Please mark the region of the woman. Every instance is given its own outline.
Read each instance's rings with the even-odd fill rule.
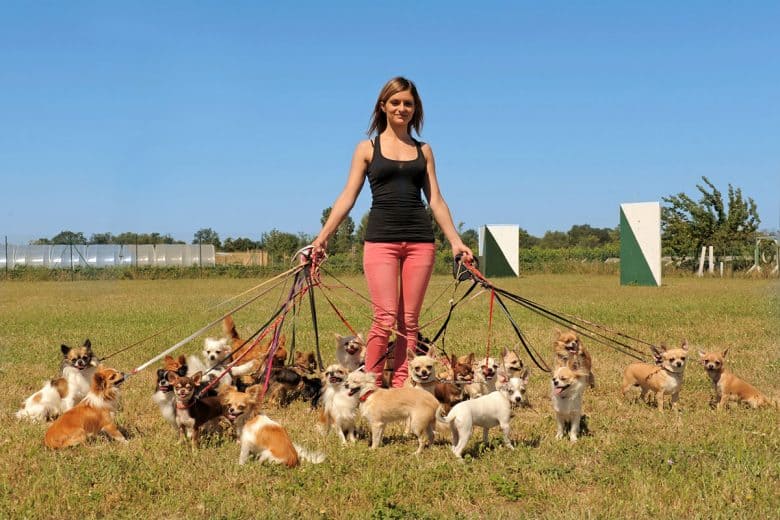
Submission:
[[[414,139],[411,134],[413,130],[419,135],[423,124],[423,106],[414,83],[402,77],[390,79],[380,92],[371,119],[368,131],[369,138],[376,133],[376,138],[359,142],[354,153],[346,186],[335,202],[324,226],[312,244],[315,257],[325,254],[328,240],[352,208],[367,176],[371,187],[372,201],[365,239],[363,265],[375,317],[366,339],[366,370],[377,373],[377,383],[381,384],[383,365],[380,361],[387,348],[392,327],[398,331],[395,344],[392,387],[402,386],[408,375],[407,358],[407,338],[417,338],[419,314],[434,265],[435,249],[432,225],[420,195],[424,193],[435,219],[452,247],[453,256],[462,254],[464,259],[471,260],[473,253],[463,242],[456,230],[448,207],[439,190],[431,147]]]

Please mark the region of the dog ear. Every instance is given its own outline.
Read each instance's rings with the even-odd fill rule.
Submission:
[[[166,380],[170,383],[175,384],[176,380],[180,377],[174,372],[169,371],[166,375]]]
[[[63,355],[67,355],[68,353],[71,349],[72,348],[64,344],[61,344],[61,351]]]
[[[185,356],[183,355],[179,355],[178,359],[178,363],[182,366],[186,366],[187,365],[187,361]]]
[[[337,342],[337,344],[341,344],[343,339],[345,337],[337,333],[334,333],[334,336]]]
[[[408,361],[412,361],[416,356],[414,350],[415,349],[407,349],[407,353],[406,351]]]
[[[91,343],[89,339],[88,338],[84,340],[83,346],[89,349],[91,349]]]
[[[475,357],[475,355],[472,351],[471,353],[469,353],[467,360],[469,365],[473,365]]]
[[[93,377],[94,384],[95,384],[97,388],[101,391],[105,389],[106,385],[106,379],[102,371],[96,371]]]
[[[680,349],[681,348],[686,351],[688,350],[688,343],[686,339],[683,339],[682,342]]]
[[[199,385],[202,377],[202,371],[197,372],[191,376],[191,378],[193,382],[196,386]]]
[[[706,353],[700,350],[698,350],[698,354],[700,358],[700,359],[704,359],[706,357]]]
[[[506,356],[509,352],[509,351],[506,346],[503,346],[501,350],[501,356],[502,358]]]
[[[722,353],[722,357],[725,358],[729,350],[729,348],[726,348]]]
[[[357,334],[357,338],[359,339],[361,343],[365,344],[365,340],[363,334],[359,332]]]

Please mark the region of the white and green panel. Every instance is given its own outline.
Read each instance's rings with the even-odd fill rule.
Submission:
[[[620,275],[621,285],[661,286],[661,212],[660,203],[656,202],[646,203],[626,203],[620,205]]]
[[[519,276],[519,225],[485,225],[480,228],[479,241],[480,271],[487,277],[498,277]]]

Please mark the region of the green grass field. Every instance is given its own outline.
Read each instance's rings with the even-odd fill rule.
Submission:
[[[780,410],[734,407],[720,414],[709,407],[711,388],[695,351],[730,347],[728,361],[732,370],[772,396],[780,396],[779,288],[777,280],[667,278],[662,288],[620,287],[616,276],[539,275],[498,282],[500,286],[561,311],[577,315],[643,339],[677,345],[686,337],[692,350],[677,414],[620,398],[621,371],[632,359],[586,339],[593,358],[598,387],[585,393],[584,404],[591,433],[575,444],[554,440],[555,426],[549,401],[549,376],[534,368],[528,393],[534,408],[519,410],[511,423],[516,450],[502,448],[498,429],[491,432],[491,444],[482,447],[474,435],[465,464],[457,463],[445,439],[415,458],[416,440],[402,437],[402,426],[391,428],[385,446],[369,451],[366,439],[344,449],[334,434],[326,438],[317,433],[315,415],[301,402],[284,409],[266,408],[266,413],[286,426],[294,441],[327,454],[326,463],[292,469],[255,464],[239,467],[237,443],[214,437],[196,453],[181,445],[152,402],[154,369],[147,370],[125,382],[118,422],[131,441],[125,446],[100,437],[84,446],[53,453],[42,446],[45,425],[17,421],[13,415],[22,401],[58,371],[60,343],[75,344],[89,337],[98,356],[103,356],[168,326],[172,330],[111,359],[109,365],[127,372],[220,315],[220,309],[203,311],[259,282],[248,279],[0,283],[0,406],[0,518],[91,518],[95,517],[226,518],[296,517],[349,518],[625,518],[650,517],[725,518],[774,518],[780,510]],[[484,295],[457,309],[446,338],[446,348],[457,353],[485,352],[489,300]],[[511,313],[549,362],[554,324],[513,305]],[[263,323],[277,303],[281,288],[234,315],[240,332],[246,336]],[[444,312],[452,292],[451,278],[433,277],[422,323]],[[322,298],[317,301],[325,361],[333,359],[333,333],[347,331]],[[370,320],[366,304],[344,290],[331,293],[352,323],[365,332]],[[506,319],[496,314],[492,346],[515,346],[516,340]],[[301,314],[296,325],[298,343],[310,351],[314,344],[308,312]],[[345,277],[345,282],[365,292],[361,277]],[[185,354],[201,350],[201,339],[181,349]]]

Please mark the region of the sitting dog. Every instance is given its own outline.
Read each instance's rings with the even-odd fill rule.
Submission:
[[[513,450],[510,435],[510,423],[512,408],[521,404],[525,398],[526,379],[518,377],[498,384],[497,390],[477,398],[461,402],[455,405],[447,415],[443,418],[443,406],[437,410],[437,420],[443,423],[449,424],[452,435],[452,444],[451,448],[456,457],[462,460],[462,454],[472,434],[474,426],[483,427],[483,443],[488,444],[488,432],[491,427],[499,426],[503,432],[505,446]]]
[[[356,438],[355,433],[359,400],[359,395],[349,393],[344,384],[349,373],[341,365],[335,364],[327,367],[325,371],[325,384],[322,397],[323,407],[319,421],[319,430],[326,435],[333,426],[339,434],[341,440],[344,445],[347,441],[354,442]]]
[[[168,378],[174,388],[175,402],[175,413],[176,421],[179,431],[179,443],[189,438],[193,449],[198,448],[200,433],[206,423],[220,417],[222,413],[222,406],[218,396],[208,396],[195,398],[201,381],[201,372],[195,373],[192,377],[184,376],[179,376],[175,373],[169,372]]]
[[[517,353],[504,347],[501,352],[501,358],[500,365],[498,370],[499,374],[499,379],[507,380],[516,377],[524,377],[527,370],[524,365],[522,359],[517,354]]]
[[[337,363],[344,367],[350,372],[359,368],[363,363],[365,352],[365,341],[362,335],[352,336],[342,336],[339,334],[335,334],[336,342],[336,357]]]
[[[592,371],[592,357],[584,347],[578,335],[573,330],[563,331],[557,330],[558,335],[554,343],[555,355],[555,367],[567,366],[569,358],[576,358],[578,366],[583,370],[587,370],[589,374],[589,384],[590,388],[595,388],[595,378]]]
[[[438,381],[434,388],[434,395],[442,405],[445,413],[449,413],[452,407],[461,401],[465,398],[465,387],[473,381],[473,354],[466,357],[462,362],[458,357],[453,354],[450,358],[449,376],[447,381]]]
[[[242,431],[247,421],[257,414],[259,394],[262,389],[262,385],[256,385],[246,389],[246,391],[240,391],[234,386],[227,387],[219,393],[219,399],[222,404],[223,410],[222,414],[230,424],[235,437],[240,440]]]
[[[562,439],[568,427],[569,438],[571,442],[576,442],[578,438],[582,415],[582,397],[586,386],[590,379],[590,373],[586,369],[578,367],[576,358],[570,358],[566,366],[557,367],[554,371],[552,381],[551,394],[552,406],[556,416],[557,426],[556,439]]]
[[[61,345],[61,350],[63,357],[61,364],[61,376],[46,382],[43,387],[26,399],[21,408],[16,414],[17,419],[25,418],[36,422],[51,420],[72,408],[77,403],[86,396],[90,389],[92,377],[95,373],[97,362],[91,347],[91,341],[87,338],[82,346],[72,348],[66,345]]]
[[[163,361],[163,367],[157,370],[157,377],[156,390],[152,397],[152,399],[158,407],[164,419],[175,428],[177,429],[175,407],[175,399],[173,391],[173,386],[168,379],[168,373],[174,373],[180,376],[186,376],[188,367],[186,359],[182,354],[176,359],[171,356],[166,355]]]
[[[671,408],[676,409],[680,391],[683,381],[683,377],[687,359],[688,349],[687,341],[683,341],[680,348],[670,349],[663,345],[658,349],[654,349],[655,365],[641,362],[631,363],[624,371],[621,392],[624,398],[628,389],[633,386],[638,386],[641,390],[640,398],[644,400],[646,395],[649,391],[655,396],[659,412],[663,410],[664,395],[671,394]]]
[[[114,369],[99,367],[93,376],[90,390],[82,401],[74,407],[66,412],[51,424],[45,434],[44,443],[48,448],[57,449],[78,445],[101,432],[105,433],[115,440],[125,443],[128,442],[113,422],[113,416],[116,409],[119,395],[118,387],[124,380],[124,375]]]
[[[490,393],[496,390],[496,385],[498,373],[499,365],[495,358],[491,357],[486,357],[474,362],[474,372],[473,382],[465,386],[465,391],[468,395],[470,399],[474,399]]]
[[[767,405],[778,407],[778,401],[767,397],[757,389],[725,368],[725,358],[729,349],[722,352],[706,352],[699,351],[699,355],[707,374],[712,382],[716,397],[718,411],[728,405],[729,401],[743,402],[754,408]]]
[[[410,422],[411,430],[418,439],[418,449],[415,454],[420,454],[424,447],[432,441],[436,410],[438,406],[438,402],[433,395],[419,388],[404,387],[387,389],[377,388],[375,374],[358,371],[353,371],[348,375],[346,386],[349,396],[358,395],[360,402],[360,411],[370,425],[372,438],[371,448],[376,449],[381,443],[385,426],[392,422],[401,421]]]
[[[261,463],[267,461],[283,464],[289,467],[296,467],[301,459],[314,463],[320,463],[326,458],[323,454],[310,451],[292,442],[287,432],[280,424],[261,414],[249,420],[244,427],[240,439],[241,448],[239,460],[240,465],[244,465],[252,454],[257,454]]]

